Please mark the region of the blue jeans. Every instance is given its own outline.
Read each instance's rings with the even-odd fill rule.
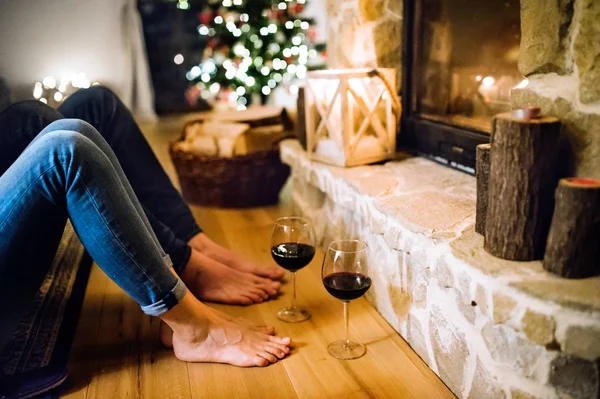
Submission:
[[[67,98],[57,111],[37,101],[27,101],[15,104],[0,113],[0,176],[16,160],[37,134],[50,123],[63,118],[74,118],[84,120],[93,126],[103,137],[115,154],[122,168],[145,212],[152,228],[165,252],[171,256],[175,270],[180,274],[191,256],[191,248],[186,244],[190,239],[201,231],[187,206],[163,169],[128,110],[111,90],[100,86],[95,86],[89,89],[80,90]]]
[[[64,105],[66,111],[84,113],[107,133],[114,142],[112,148],[93,126],[80,120],[61,119],[61,114],[38,102],[15,104],[0,114],[0,302],[7,304],[0,313],[0,347],[41,283],[52,261],[68,217],[86,249],[102,269],[122,288],[139,303],[146,314],[159,315],[174,307],[186,292],[186,287],[168,268],[174,265],[162,247],[170,247],[181,271],[189,257],[190,249],[185,242],[200,231],[187,207],[171,184],[125,107],[107,89],[95,88],[76,93]],[[133,178],[126,173],[114,152],[115,146],[127,155]],[[146,197],[146,204],[156,209],[157,216],[141,205],[136,196]],[[130,184],[128,177],[137,183],[137,189]],[[178,235],[166,223],[174,225]]]
[[[68,217],[84,246],[98,265],[150,315],[159,315],[174,307],[187,291],[186,287],[169,269],[172,265],[169,257],[162,249],[143,211],[114,154],[102,137],[92,126],[80,120],[64,119],[52,123],[42,131],[0,178],[0,270],[0,301],[11,306],[4,306],[0,316],[1,335],[5,337],[20,317],[20,313],[33,296],[44,278],[63,232]]]

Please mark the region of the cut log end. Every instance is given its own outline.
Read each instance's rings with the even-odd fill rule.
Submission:
[[[562,186],[574,187],[583,188],[588,188],[592,189],[596,188],[600,188],[600,181],[594,179],[586,178],[574,177],[576,178],[571,178],[561,179],[559,184]]]
[[[600,274],[600,249],[598,243],[600,243],[600,182],[594,179],[582,178],[569,178],[560,180],[556,193],[556,203],[544,259],[544,268],[548,271],[562,277],[571,278],[584,278]]]

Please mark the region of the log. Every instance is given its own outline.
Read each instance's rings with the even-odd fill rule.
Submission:
[[[583,278],[600,275],[600,182],[592,179],[578,178],[560,179],[556,192],[554,213],[548,239],[543,265],[546,270],[559,276],[569,278]]]
[[[509,112],[497,115],[494,121],[494,133],[493,150],[490,154],[490,170],[488,188],[488,206],[486,214],[486,222],[484,246],[485,250],[494,256],[509,260],[530,261],[543,258],[554,205],[554,191],[558,182],[556,169],[560,130],[560,121],[554,117],[524,118]]]
[[[490,154],[491,144],[481,144],[476,147],[476,169],[477,187],[476,210],[476,216],[475,231],[480,234],[485,235],[486,216],[488,203],[488,186],[490,167]]]
[[[296,132],[296,135],[303,149],[305,150],[307,149],[306,130],[306,123],[305,100],[305,94],[304,96],[305,88],[300,86],[298,90],[297,105]]]

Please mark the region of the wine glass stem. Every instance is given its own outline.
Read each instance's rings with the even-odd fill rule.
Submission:
[[[292,272],[292,280],[293,294],[291,308],[294,309],[296,308],[296,272]]]
[[[347,346],[349,343],[348,335],[349,325],[349,306],[350,302],[348,301],[343,301],[344,307],[344,311],[345,331],[345,345]]]

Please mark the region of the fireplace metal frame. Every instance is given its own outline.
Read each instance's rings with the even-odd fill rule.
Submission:
[[[478,144],[490,142],[490,134],[476,130],[431,120],[419,117],[418,101],[418,93],[412,88],[417,84],[419,59],[422,33],[423,0],[404,0],[404,6],[402,56],[402,113],[401,128],[398,140],[399,147],[407,148],[432,157],[436,160],[453,167],[474,174],[475,162],[475,149]]]

